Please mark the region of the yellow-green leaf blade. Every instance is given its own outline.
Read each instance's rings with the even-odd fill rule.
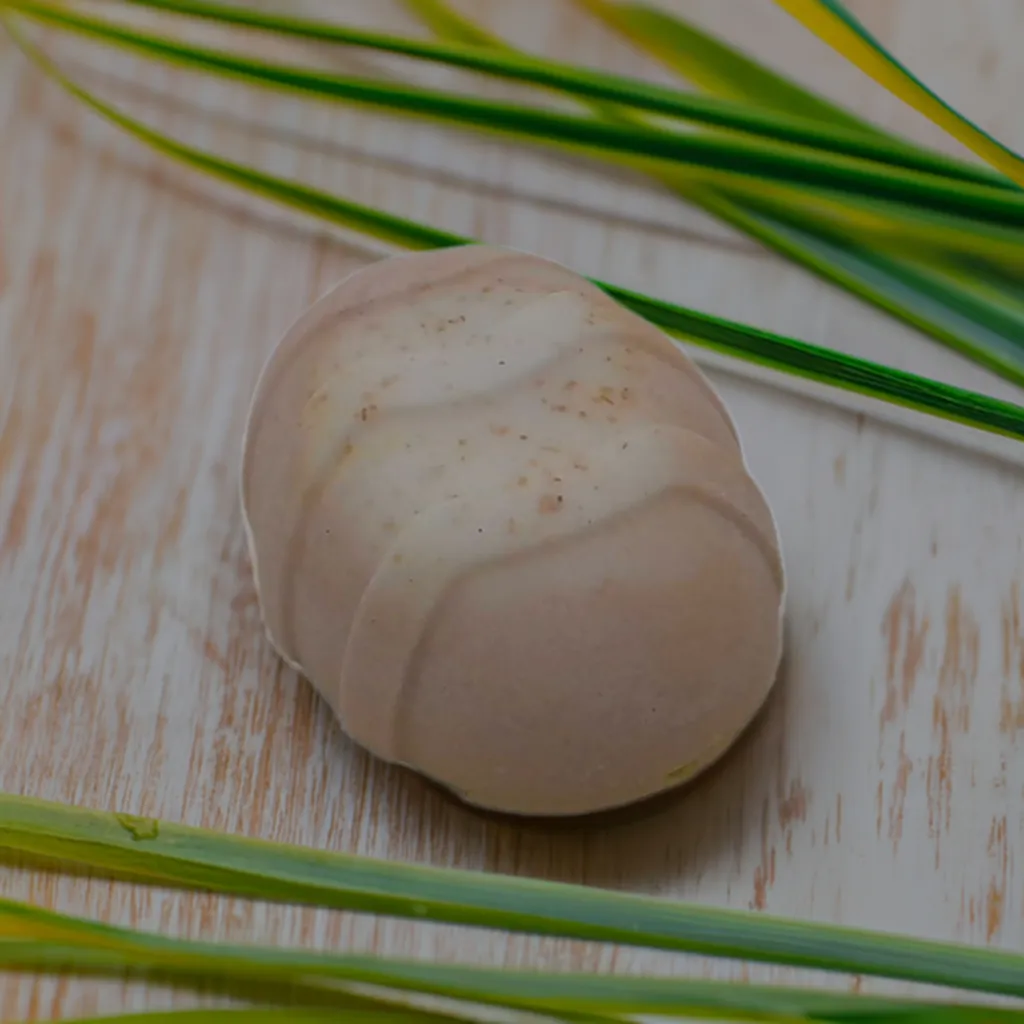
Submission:
[[[1024,324],[1016,307],[1011,307],[1008,296],[974,278],[956,279],[894,253],[853,244],[829,231],[817,220],[793,211],[762,209],[706,194],[700,202],[704,208],[805,268],[879,307],[1012,382],[1024,386]]]
[[[611,0],[574,0],[579,6],[695,85],[714,94],[749,103],[870,134],[883,134],[880,130],[841,108],[815,95],[678,16],[643,3],[615,2]]]
[[[245,1008],[209,1008],[166,1010],[156,1010],[72,1019],[68,1024],[340,1024],[343,1020],[352,1024],[360,1024],[346,1014],[335,1011],[316,1011],[293,1007],[264,1008],[249,1007]],[[376,1024],[388,1024],[382,1020]]]
[[[838,0],[776,0],[776,3],[832,47],[889,90],[937,124],[1019,185],[1024,185],[1024,159],[957,112],[914,76],[875,40]]]
[[[497,37],[439,0],[401,0],[403,6],[415,16],[435,34],[452,42],[498,50],[506,49],[504,43]]]
[[[280,902],[306,903],[386,915],[623,944],[856,973],[871,974],[1024,997],[1024,955],[866,932],[536,880],[400,864],[271,843],[161,822],[139,824],[138,820],[10,796],[0,796],[0,848],[49,858],[156,884],[200,889]],[[707,317],[675,309],[682,330],[702,330],[713,342],[730,343],[730,325],[719,325],[719,336],[708,330]],[[638,305],[674,309],[649,298],[635,296]],[[633,294],[606,286],[613,294]]]
[[[883,1019],[893,1023],[940,1015],[950,1022],[971,1022],[982,1012],[978,1006],[947,1001],[874,997],[840,991],[659,976],[548,972],[470,966],[379,956],[181,939],[87,921],[9,901],[0,901],[0,969],[82,971],[109,976],[127,973],[197,983],[203,981],[235,982],[236,988],[257,979],[313,985],[315,979],[336,986],[314,989],[361,1024],[460,1024],[460,1018],[386,1000],[349,995],[349,985],[360,985],[395,993],[438,996],[465,1004],[503,1006],[598,1024],[612,1017],[641,1014],[666,1017],[723,1016],[770,1020],[846,1020],[852,1017]],[[994,1024],[1022,1024],[1024,1009],[984,1007],[986,1018]],[[1,937],[13,920],[21,936],[17,941]]]

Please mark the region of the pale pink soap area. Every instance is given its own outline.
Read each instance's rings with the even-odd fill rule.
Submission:
[[[253,397],[245,443],[241,488],[263,617],[273,643],[323,694],[352,738],[382,759],[406,764],[480,806],[516,814],[571,815],[622,806],[678,784],[721,755],[762,705],[779,667],[785,586],[778,536],[771,512],[746,467],[729,413],[698,369],[666,336],[563,266],[516,250],[469,246],[383,260],[353,274],[306,312],[271,354]]]

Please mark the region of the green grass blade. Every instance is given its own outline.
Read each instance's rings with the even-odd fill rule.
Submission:
[[[992,224],[983,224],[968,218],[913,208],[880,200],[840,198],[826,192],[810,188],[801,189],[752,181],[728,185],[728,193],[751,210],[761,209],[777,216],[787,213],[843,233],[852,241],[880,248],[884,252],[899,252],[927,262],[938,253],[983,257],[1019,277],[1024,270],[1024,233],[1019,229],[1005,229]]]
[[[701,346],[757,364],[834,387],[858,393],[965,425],[988,424],[984,429],[1009,437],[1020,437],[1019,406],[813,345],[723,320],[611,286],[603,287],[620,302],[677,337],[688,339]]]
[[[840,221],[860,243],[882,241],[889,247],[919,255],[938,248],[950,252],[982,255],[999,261],[1013,272],[1024,270],[1024,233],[963,218],[870,199],[839,199],[828,192],[768,183],[753,178],[729,182],[729,201],[756,219],[755,206],[777,213],[782,206],[801,216],[805,228],[810,229],[812,220],[833,227]],[[443,0],[403,0],[404,6],[436,32],[460,41],[501,49],[502,53],[518,53],[504,42],[453,9]],[[708,194],[708,186],[698,183],[677,167],[652,171],[652,175],[689,201],[708,207],[699,198]],[[588,105],[606,118],[629,124],[642,123],[635,112],[621,106],[593,102]],[[618,5],[613,9],[631,9],[640,5]],[[612,9],[606,0],[595,0],[604,8]],[[716,190],[715,195],[724,203],[725,195]],[[659,18],[674,19],[653,10]]]
[[[884,134],[878,129],[773,72],[709,34],[664,11],[645,4],[607,0],[575,0],[579,4],[669,67],[715,94],[784,111],[800,111],[801,115],[830,123],[838,121],[867,133]],[[997,254],[1017,271],[1022,269],[1021,258],[1024,253],[1024,238],[1019,231],[1003,231],[951,216],[917,212],[911,219],[906,208],[862,200],[852,203],[838,201],[833,197],[761,185],[743,191],[755,200],[772,191],[789,205],[808,213],[820,207],[826,225],[841,220],[855,238],[883,241],[901,250],[920,251],[924,246],[989,255]],[[441,0],[415,0],[415,6],[442,7]]]
[[[316,1020],[329,1013],[335,1019],[340,1012],[357,1024],[467,1024],[467,1016],[419,1007],[383,994],[356,994],[350,984],[377,977],[372,967],[388,961],[366,956],[333,958],[273,949],[172,939],[137,930],[113,927],[0,898],[0,969],[49,974],[60,973],[138,980],[207,992],[263,1005],[288,1005]],[[415,984],[394,987],[394,996],[419,990]]]
[[[842,126],[852,131],[881,136],[886,134],[876,127],[801,87],[678,16],[646,4],[608,0],[574,0],[579,6],[673,71],[712,94],[829,124]]]
[[[1012,188],[1012,183],[1003,175],[912,145],[860,120],[782,78],[710,36],[676,18],[640,4],[610,4],[603,0],[580,0],[587,8],[619,25],[633,23],[646,27],[646,42],[662,51],[659,55],[667,58],[675,48],[682,47],[689,67],[703,58],[716,86],[732,81],[740,87],[720,90],[726,97],[744,100],[744,107],[701,107],[693,95],[662,89],[626,78],[537,59],[503,45],[499,39],[439,0],[403,0],[405,7],[455,47],[436,47],[417,41],[358,30],[326,22],[272,14],[201,0],[122,0],[127,3],[315,41],[360,46],[449,64],[546,87],[601,103],[612,102],[686,117],[703,112],[716,124],[726,109],[734,118],[750,112],[750,104],[784,115],[790,129],[778,137],[797,138],[791,133],[813,122],[830,127],[842,151],[864,155],[864,136],[872,136],[883,144],[879,154],[899,155],[911,165],[959,179]],[[801,135],[807,145],[827,145],[826,136]],[[746,125],[756,132],[768,126],[754,117]]]
[[[1024,408],[1019,406],[819,347],[700,313],[595,281],[624,305],[675,336],[743,361],[1000,435],[1024,440]],[[227,161],[206,152],[178,143],[115,110],[69,79],[19,32],[10,19],[0,11],[0,18],[25,54],[85,105],[157,151],[192,168],[299,211],[404,248],[421,249],[467,244],[467,239],[367,207]]]
[[[1024,190],[957,180],[938,174],[875,162],[869,159],[784,143],[671,131],[651,126],[618,124],[542,110],[534,107],[457,96],[450,93],[324,73],[241,57],[226,51],[181,44],[165,37],[138,32],[27,0],[2,0],[2,5],[37,20],[178,66],[245,80],[264,88],[293,91],[324,100],[362,105],[377,110],[462,125],[520,140],[573,147],[599,155],[607,152],[686,166],[715,178],[758,177],[905,202],[927,208],[959,212],[997,223],[1024,225]],[[859,135],[855,146],[867,145]],[[731,114],[720,123],[735,122]]]
[[[938,251],[995,255],[1019,273],[1023,253],[1021,232],[1004,232],[942,215],[919,214],[913,223],[881,203],[842,203],[829,196],[764,187],[743,190],[748,202],[738,195],[716,197],[710,190],[676,190],[715,215],[824,278],[838,284],[1019,385],[1024,364],[1022,308],[994,281],[937,272],[932,265]],[[722,94],[829,120],[846,118],[846,114],[678,18],[643,4],[588,0],[576,2],[673,69]],[[906,254],[926,257],[924,266],[906,258]],[[855,127],[874,132],[872,127],[851,117]],[[889,252],[877,248],[879,240],[888,243]],[[440,0],[420,0],[431,6]],[[846,228],[846,238],[836,230]]]
[[[241,985],[256,978],[284,983],[295,981],[371,986],[376,990],[436,996],[479,1005],[492,1005],[588,1021],[593,1024],[623,1015],[643,1014],[673,1017],[730,1015],[766,1020],[846,1020],[850,1017],[909,1021],[941,1012],[947,1021],[973,1021],[980,1011],[976,1005],[934,1001],[863,996],[859,993],[685,978],[585,973],[560,973],[468,966],[374,956],[184,940],[91,922],[0,899],[0,969],[83,971],[94,974],[226,979]],[[321,993],[339,997],[339,1006],[369,1024],[422,1024],[459,1024],[460,1018],[382,1000],[377,1007],[355,1003],[345,987],[320,988]],[[1024,1008],[984,1008],[987,1020],[1017,1024],[1024,1020]]]
[[[700,203],[705,209],[805,268],[880,308],[1015,384],[1024,385],[1024,324],[1009,296],[972,278],[943,274],[903,257],[833,237],[819,223],[788,211],[772,217],[769,213],[707,196]]]
[[[347,1014],[336,1011],[314,1011],[288,1007],[284,1008],[209,1008],[148,1011],[71,1019],[67,1024],[251,1024],[328,1024],[338,1024],[342,1021],[347,1021],[351,1024],[371,1024],[371,1022],[359,1022]]]
[[[916,109],[1020,185],[1024,185],[1024,159],[961,115],[922,83],[878,43],[838,0],[776,0],[776,3],[832,47],[897,96]]]
[[[1006,177],[880,133],[867,133],[774,109],[730,102],[530,56],[521,52],[482,45],[489,36],[458,15],[426,0],[417,0],[412,8],[453,33],[447,46],[349,28],[332,23],[263,13],[203,0],[120,0],[124,3],[243,26],[283,35],[358,46],[456,66],[523,83],[555,89],[566,94],[711,125],[868,160],[875,160],[996,187],[1014,188]],[[39,4],[32,0],[5,0],[13,6],[46,10],[53,11],[53,5]],[[87,18],[79,22],[83,26],[96,23]]]
[[[401,0],[404,7],[424,24],[435,35],[450,42],[468,46],[486,48],[508,55],[519,52],[509,47],[498,37],[488,32],[477,24],[438,0]]]
[[[961,259],[955,254],[935,261],[934,271],[936,275],[950,280],[982,301],[1018,320],[1024,317],[1024,282],[1021,278],[1007,279],[1001,274],[1000,268],[983,266],[982,261]]]
[[[165,886],[198,889],[278,902],[301,903],[400,917],[603,942],[896,978],[1024,998],[1024,955],[902,937],[570,885],[468,871],[431,868],[288,846],[121,814],[98,812],[0,794],[0,849],[78,866],[109,875]]]
[[[1024,285],[1020,275],[1023,268],[1016,250],[1005,249],[999,256],[1011,257],[1005,263],[1013,278],[1007,281],[995,267],[985,270],[977,260],[974,271],[956,272],[954,265],[971,256],[991,259],[994,253],[983,246],[962,248],[955,244],[958,239],[955,233],[945,234],[939,222],[931,235],[932,247],[871,244],[888,239],[884,222],[879,221],[876,229],[851,226],[837,209],[831,220],[823,213],[810,213],[801,205],[773,199],[759,199],[752,191],[745,200],[744,209],[761,215],[765,223],[784,224],[821,240],[841,257],[839,250],[848,249],[851,254],[864,257],[878,264],[879,268],[892,266],[894,275],[909,287],[912,278],[931,297],[942,299],[942,292],[951,291],[949,304],[1004,335],[1004,340],[1015,349],[1024,345],[1024,333],[1019,318],[1020,304],[1011,291]],[[959,303],[960,292],[971,295],[971,302]],[[940,285],[936,273],[941,267],[947,268]],[[828,210],[831,204],[824,203],[821,209]]]

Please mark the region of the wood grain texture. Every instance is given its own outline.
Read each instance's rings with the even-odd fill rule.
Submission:
[[[243,539],[236,486],[242,425],[258,369],[277,337],[312,299],[374,254],[314,224],[219,188],[141,150],[43,80],[5,40],[0,54],[0,786],[7,791],[119,809],[338,850],[553,878],[1014,948],[1024,948],[1024,766],[1023,479],[1020,468],[714,369],[780,524],[790,581],[786,668],[770,704],[730,756],[683,795],[597,824],[525,825],[477,816],[406,774],[374,764],[344,738],[309,685],[280,664],[262,635]],[[545,154],[343,109],[293,102],[156,68],[76,42],[53,49],[108,96],[182,136],[273,170],[494,242],[531,249],[612,281],[999,395],[1014,393],[979,370],[636,180]],[[0,892],[68,911],[175,933],[518,964],[748,974],[729,965],[143,890],[1,867]],[[1012,146],[1024,147],[1016,100],[1024,91],[1024,6],[1013,0],[859,0],[851,5],[873,31],[945,98]],[[765,0],[677,0],[677,9],[881,124],[955,150],[936,130],[830,53]],[[463,3],[513,40],[567,59],[659,79],[661,72],[559,0]],[[135,985],[2,976],[0,1020],[46,1019],[194,1001],[194,996]],[[288,52],[334,65],[368,65],[456,86],[472,78],[371,58],[292,47]],[[393,6],[369,0],[303,6],[395,30],[410,27]]]

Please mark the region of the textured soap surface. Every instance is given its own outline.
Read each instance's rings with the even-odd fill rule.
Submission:
[[[579,814],[620,806],[682,782],[716,758],[752,718],[773,682],[780,655],[784,580],[776,530],[768,505],[745,467],[734,427],[721,401],[693,363],[664,335],[565,267],[516,251],[474,246],[384,260],[354,274],[307,311],[270,355],[253,399],[243,455],[242,496],[264,622],[273,643],[321,692],[353,739],[381,758],[409,765],[477,805],[519,814]]]

